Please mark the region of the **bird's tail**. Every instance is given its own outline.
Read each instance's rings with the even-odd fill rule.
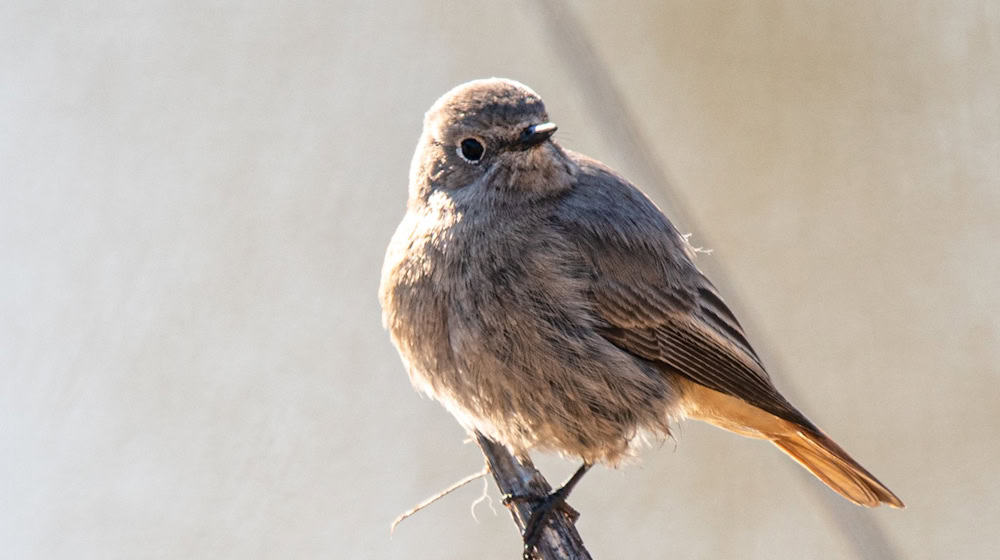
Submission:
[[[693,382],[680,379],[684,397],[684,412],[687,416],[707,422],[723,429],[749,437],[769,440],[839,494],[858,505],[874,507],[884,503],[890,506],[900,508],[904,507],[903,502],[830,438],[811,425],[803,425],[781,418],[738,398],[712,390]]]
[[[811,432],[804,430],[797,430],[792,433],[785,433],[770,439],[774,444],[834,490],[850,501],[863,506],[874,507],[884,503],[895,508],[904,508],[903,502],[884,485],[846,453],[841,447],[824,434]]]

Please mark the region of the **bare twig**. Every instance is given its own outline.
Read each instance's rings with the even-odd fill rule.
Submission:
[[[516,458],[503,446],[476,432],[476,440],[483,452],[490,470],[502,494],[509,496],[547,496],[552,490],[551,486],[534,467],[531,461],[526,457]],[[567,506],[565,511],[561,508],[554,510],[541,534],[535,549],[536,557],[546,560],[587,560],[591,559],[574,524],[578,514]],[[530,501],[509,500],[506,504],[521,534],[534,511]],[[529,557],[529,551],[525,551],[525,556]]]
[[[391,525],[390,530],[390,535],[401,522],[452,492],[473,481],[486,475],[489,471],[488,467],[485,467],[480,471],[467,476],[438,493],[426,499],[411,509],[405,512],[396,518]]]

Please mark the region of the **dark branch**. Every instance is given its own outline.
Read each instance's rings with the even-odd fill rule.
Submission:
[[[501,493],[506,496],[547,496],[552,490],[551,486],[534,467],[528,457],[516,458],[503,446],[476,432],[475,436]],[[566,505],[565,510],[559,508],[550,517],[536,545],[536,556],[544,560],[591,560],[574,525],[578,514]],[[506,504],[519,530],[523,534],[524,529],[533,511],[532,501],[510,500]]]

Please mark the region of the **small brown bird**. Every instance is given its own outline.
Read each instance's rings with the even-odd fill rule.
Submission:
[[[846,499],[863,506],[903,506],[903,502],[779,394],[737,320],[711,282],[695,267],[693,249],[660,210],[632,184],[602,163],[560,147],[551,137],[556,129],[537,93],[511,80],[489,79],[464,83],[445,94],[428,111],[411,166],[407,212],[387,248],[380,289],[384,321],[415,385],[440,402],[469,430],[478,430],[521,455],[531,449],[550,450],[584,461],[573,483],[596,461],[614,465],[630,453],[643,432],[669,435],[670,422],[687,416],[745,436],[769,440]]]

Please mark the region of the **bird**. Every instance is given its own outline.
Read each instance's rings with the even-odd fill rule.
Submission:
[[[560,146],[541,96],[514,79],[489,78],[462,83],[441,96],[426,113],[410,168],[406,211],[386,250],[379,290],[383,321],[415,387],[441,403],[470,432],[478,431],[523,457],[530,451],[549,451],[583,462],[576,474],[537,509],[525,531],[525,546],[535,540],[544,517],[595,463],[615,467],[634,455],[646,436],[669,437],[672,425],[688,417],[743,436],[770,441],[838,494],[857,505],[905,507],[900,499],[796,408],[776,388],[742,326],[717,289],[695,264],[696,250],[646,194],[604,163]]]

